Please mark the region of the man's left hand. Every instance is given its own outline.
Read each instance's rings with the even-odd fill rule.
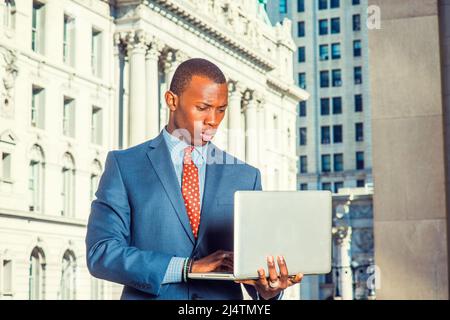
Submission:
[[[267,260],[269,275],[266,279],[265,270],[262,268],[257,271],[259,276],[259,280],[242,280],[235,282],[254,286],[258,292],[260,296],[264,299],[270,299],[278,295],[285,289],[291,286],[301,282],[303,275],[301,272],[293,277],[289,277],[287,266],[285,261],[282,256],[278,256],[277,258],[280,274],[278,274],[276,268],[274,258],[270,255]]]

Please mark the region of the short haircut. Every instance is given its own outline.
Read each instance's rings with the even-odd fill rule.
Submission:
[[[218,66],[211,62],[205,59],[199,58],[194,58],[185,61],[180,64],[175,71],[172,79],[170,85],[170,90],[177,95],[181,95],[190,82],[193,76],[200,76],[205,77],[213,81],[218,84],[223,84],[227,82],[225,76]]]

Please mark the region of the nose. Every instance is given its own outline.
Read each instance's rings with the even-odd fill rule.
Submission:
[[[213,109],[215,108],[210,108],[205,119],[205,124],[206,124],[212,127],[216,127],[218,124],[218,115],[216,114],[216,110]]]

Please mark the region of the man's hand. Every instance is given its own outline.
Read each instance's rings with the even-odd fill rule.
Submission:
[[[192,273],[218,272],[233,272],[233,256],[234,258],[233,252],[225,251],[220,250],[210,255],[199,260],[193,262],[192,269]]]
[[[289,277],[287,266],[285,261],[282,256],[277,257],[280,273],[278,275],[276,268],[273,256],[269,256],[267,259],[269,274],[268,280],[266,277],[264,269],[262,268],[257,271],[259,276],[259,280],[246,280],[236,281],[237,283],[241,283],[251,285],[255,287],[259,294],[263,299],[270,299],[276,296],[285,289],[291,286],[301,282],[304,275],[300,273],[293,277]]]

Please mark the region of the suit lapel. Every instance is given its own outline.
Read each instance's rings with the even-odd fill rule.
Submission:
[[[150,146],[150,150],[146,153],[167,194],[173,206],[184,229],[192,243],[195,244],[195,239],[192,232],[182,196],[181,191],[172,162],[167,145],[166,146],[162,132],[158,137],[151,141]]]
[[[197,241],[197,245],[201,243],[206,230],[208,229],[208,225],[211,220],[214,219],[214,210],[211,208],[216,200],[216,196],[218,192],[219,184],[222,176],[223,170],[223,166],[222,162],[217,163],[211,162],[209,156],[216,157],[216,152],[221,152],[216,146],[210,143],[208,153],[208,158],[206,168],[204,191],[201,212],[200,219],[199,232]]]

